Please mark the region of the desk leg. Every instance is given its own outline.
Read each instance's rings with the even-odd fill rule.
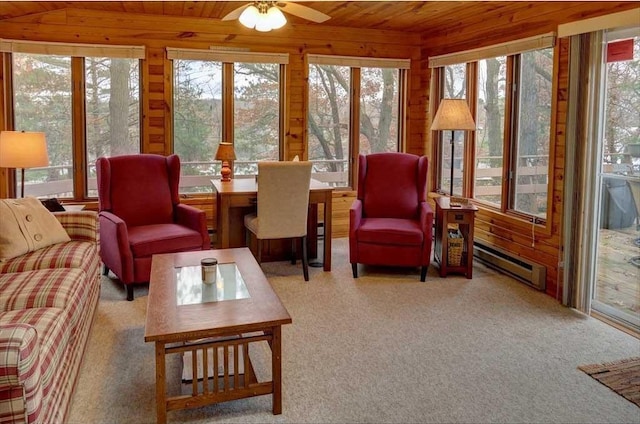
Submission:
[[[332,233],[332,194],[330,191],[325,199],[324,208],[324,252],[323,256],[324,264],[324,271],[331,271]]]
[[[155,349],[156,371],[156,398],[157,420],[157,424],[166,424],[167,418],[166,390],[165,359],[165,347],[163,342],[155,342]]]
[[[272,341],[271,345],[272,355],[272,372],[273,394],[273,414],[278,415],[282,413],[282,404],[281,381],[282,372],[281,367],[281,326],[276,326],[272,328]]]
[[[229,196],[222,196],[218,193],[217,198],[217,226],[216,230],[217,234],[217,247],[222,249],[230,247],[230,200]]]

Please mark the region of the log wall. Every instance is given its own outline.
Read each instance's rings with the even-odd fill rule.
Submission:
[[[446,31],[419,34],[381,30],[366,30],[321,26],[289,25],[273,33],[259,33],[242,27],[236,22],[223,22],[197,18],[171,17],[133,13],[101,12],[71,8],[1,21],[0,38],[39,41],[98,44],[143,45],[147,48],[142,65],[143,89],[143,153],[171,154],[171,62],[166,58],[165,47],[207,49],[212,45],[249,49],[256,52],[289,53],[287,112],[288,116],[285,125],[285,155],[289,158],[298,155],[305,158],[307,141],[306,116],[307,75],[305,53],[411,59],[406,128],[408,136],[405,148],[410,153],[431,155],[433,149],[430,130],[429,92],[431,73],[427,65],[429,56],[479,47],[555,31],[558,24],[628,9],[635,6],[632,2],[585,2],[581,5],[567,8],[560,3],[513,2],[513,6],[496,8],[495,12],[479,16],[457,16]],[[552,154],[553,180],[549,223],[535,228],[535,238],[531,238],[531,223],[482,208],[477,217],[476,237],[541,263],[547,267],[547,293],[553,297],[558,295],[558,261],[560,256],[564,165],[564,144],[568,66],[568,40],[560,40],[556,49],[556,96],[553,102],[555,125]],[[334,195],[333,218],[333,237],[346,237],[348,233],[348,209],[355,196],[353,191],[336,191]],[[215,208],[211,195],[187,198],[183,201],[203,209],[207,212],[210,227],[215,229]],[[8,197],[11,174],[2,169],[0,173],[0,197]],[[5,127],[3,102],[0,103],[0,129]],[[432,165],[430,160],[429,183],[433,188]],[[4,63],[0,67],[0,83],[5,69]],[[95,202],[89,204],[88,208],[96,208]]]

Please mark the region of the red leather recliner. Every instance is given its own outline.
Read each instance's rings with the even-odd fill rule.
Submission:
[[[133,284],[149,282],[152,255],[156,254],[210,249],[210,240],[207,232],[205,211],[180,203],[178,189],[180,174],[180,161],[177,155],[164,156],[151,154],[135,154],[107,158],[103,157],[97,159],[96,164],[99,199],[100,255],[104,265],[104,276],[110,270],[124,283],[127,290],[127,300],[133,300]]]
[[[431,259],[433,211],[426,199],[428,158],[405,153],[376,153],[359,156],[357,198],[350,207],[349,251],[354,279],[358,277],[358,264],[411,267],[421,267],[421,281],[425,281],[427,272]]]

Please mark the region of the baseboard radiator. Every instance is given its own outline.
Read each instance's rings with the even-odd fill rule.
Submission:
[[[531,261],[516,256],[504,250],[475,241],[474,242],[474,256],[488,266],[513,277],[538,290],[544,291],[546,287],[546,267]]]

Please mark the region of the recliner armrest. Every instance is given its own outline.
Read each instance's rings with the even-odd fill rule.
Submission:
[[[176,223],[180,224],[199,232],[203,238],[203,249],[205,250],[210,249],[210,242],[206,222],[206,215],[204,211],[189,205],[183,204],[177,204],[175,207],[175,215]]]
[[[112,213],[107,211],[101,211],[99,214],[100,236],[100,254],[104,263],[109,269],[113,270],[115,274],[119,276],[122,281],[127,282],[133,281],[133,255],[131,251],[127,226],[124,220]]]
[[[433,210],[428,202],[424,201],[420,203],[420,207],[419,211],[420,215],[420,225],[426,235],[427,234],[432,235],[432,231],[433,225],[434,214]]]

